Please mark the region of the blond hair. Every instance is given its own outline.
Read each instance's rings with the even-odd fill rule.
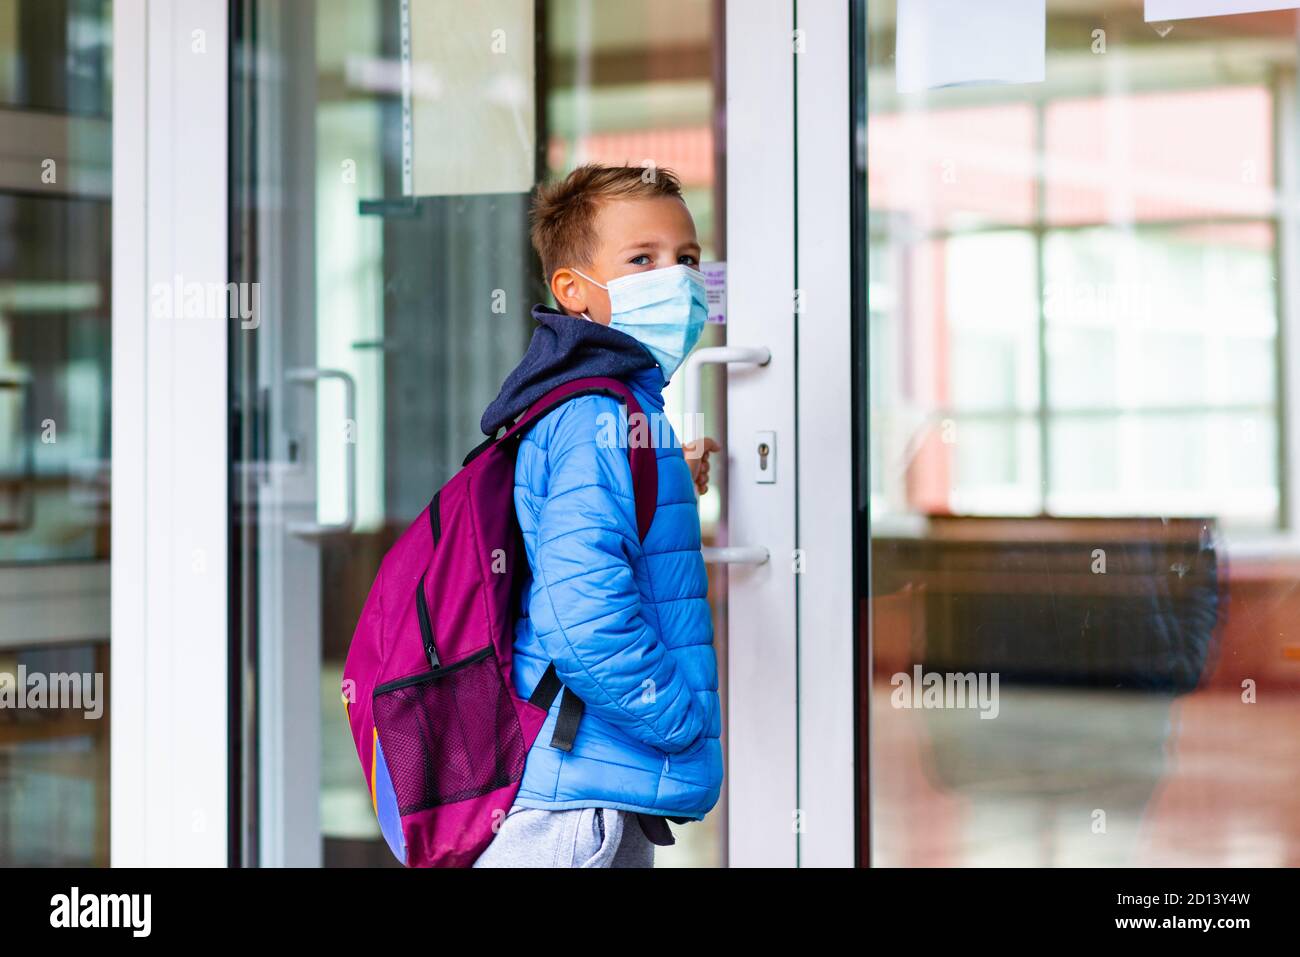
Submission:
[[[618,167],[587,164],[575,169],[562,180],[537,186],[530,214],[532,244],[541,260],[545,280],[549,282],[555,270],[567,265],[590,265],[596,251],[595,218],[602,202],[612,199],[674,197],[683,200],[679,178],[668,168]]]

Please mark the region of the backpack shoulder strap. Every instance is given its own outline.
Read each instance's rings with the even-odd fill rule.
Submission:
[[[627,409],[629,423],[634,415],[645,415],[629,386],[617,379],[606,377],[588,377],[570,381],[548,392],[531,405],[519,419],[506,432],[501,441],[514,436],[520,436],[543,417],[570,399],[583,395],[607,395],[620,401]],[[658,488],[658,475],[655,449],[652,442],[647,445],[629,440],[627,444],[633,485],[639,539],[644,540],[655,514]],[[647,430],[647,434],[654,434],[654,430]]]
[[[643,412],[630,387],[616,379],[604,377],[589,377],[571,381],[550,391],[537,400],[502,437],[520,436],[544,416],[572,398],[582,395],[603,394],[617,399],[626,407],[629,421]],[[585,709],[583,701],[559,681],[554,662],[550,662],[529,700],[548,711],[557,694],[563,689],[561,704],[551,742],[552,747],[567,752],[572,750],[578,727]],[[628,447],[634,492],[639,538],[643,541],[654,518],[657,496],[657,463],[653,443],[646,447],[629,440]]]

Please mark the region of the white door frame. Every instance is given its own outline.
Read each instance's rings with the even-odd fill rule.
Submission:
[[[115,866],[225,866],[228,861],[228,798],[227,352],[228,318],[210,307],[194,318],[174,296],[177,281],[223,291],[227,280],[227,0],[119,0],[114,4],[112,417],[111,764],[111,864]]]
[[[852,466],[852,373],[849,240],[850,144],[848,6],[837,0],[729,0],[727,14],[727,170],[728,346],[767,347],[773,358],[763,367],[728,369],[728,545],[767,547],[771,557],[764,565],[729,565],[728,846],[732,866],[853,866],[856,853]],[[756,482],[759,434],[775,434],[775,482]]]
[[[732,545],[765,545],[773,557],[764,565],[729,569],[729,859],[734,866],[851,865],[855,854],[849,263],[848,6],[832,0],[727,0],[729,346],[768,346],[769,366],[729,373],[729,533]],[[114,5],[112,699],[111,809],[113,866],[224,865],[229,862],[228,579],[228,316],[166,318],[150,310],[179,280],[223,289],[228,278],[228,0],[120,0]],[[754,439],[760,430],[777,433],[775,484],[754,482]]]
[[[278,0],[255,7],[257,45],[252,62],[278,64],[245,79],[257,89],[255,115],[241,115],[247,107],[233,109],[231,121],[245,127],[253,138],[258,180],[254,183],[258,258],[254,266],[261,289],[259,327],[240,334],[258,336],[258,379],[268,386],[267,430],[270,454],[268,481],[256,488],[258,525],[248,531],[257,548],[256,662],[250,692],[256,699],[256,787],[243,790],[255,807],[258,867],[321,867],[323,860],[321,809],[321,548],[318,540],[289,530],[293,522],[316,521],[317,472],[331,463],[318,461],[317,389],[337,389],[302,375],[317,371],[316,246],[316,72],[315,41],[313,0]],[[312,464],[288,465],[286,448],[290,436],[300,439]]]
[[[800,308],[797,323],[798,546],[804,559],[798,582],[799,768],[799,806],[803,812],[799,851],[800,866],[854,866],[857,850],[855,656],[857,642],[854,588],[853,408],[851,270],[851,43],[849,5],[841,0],[796,0],[797,218],[797,280]]]

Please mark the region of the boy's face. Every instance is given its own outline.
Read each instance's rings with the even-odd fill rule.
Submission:
[[[573,270],[572,265],[603,285],[620,276],[683,264],[699,269],[701,251],[693,220],[684,202],[674,196],[609,200],[602,203],[595,218],[596,246],[591,264],[569,264],[555,270],[551,280],[551,289],[557,303],[570,315],[585,313],[594,321],[608,325],[611,317],[608,292]]]

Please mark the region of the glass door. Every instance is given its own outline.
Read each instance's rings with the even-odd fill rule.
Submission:
[[[106,0],[0,0],[0,867],[105,866],[109,863],[109,496],[112,262],[112,4]]]
[[[1300,632],[1297,628],[1297,285],[1297,11],[1144,23],[1141,5],[1048,1],[1045,22],[993,33],[978,3],[933,18],[924,3],[855,2],[855,112],[861,144],[854,181],[857,466],[862,860],[885,866],[1296,865],[1300,860],[1295,770],[1300,767]],[[979,37],[993,38],[998,62],[982,61]]]
[[[383,554],[482,438],[478,419],[530,341],[530,306],[548,297],[529,243],[527,213],[531,187],[586,161],[672,169],[682,178],[708,261],[724,258],[723,5],[712,0],[674,0],[643,6],[576,0],[506,0],[477,4],[421,0],[242,0],[232,3],[231,118],[231,276],[248,295],[249,319],[231,327],[232,635],[239,667],[233,816],[239,862],[252,865],[396,865],[379,832],[340,700],[340,675],[356,621]],[[725,823],[721,808],[658,856],[661,866],[708,866],[723,863]],[[715,537],[723,511],[716,490],[702,504],[707,539]],[[720,661],[726,661],[718,581],[714,583]],[[713,377],[703,394],[714,421],[721,419]],[[704,346],[724,342],[724,328],[710,328]]]
[[[726,366],[728,447],[726,547],[712,556],[726,567],[728,630],[728,714],[729,862],[732,866],[852,866],[855,826],[853,586],[852,461],[852,379],[849,192],[850,164],[848,7],[829,0],[734,0],[728,17],[728,325],[727,350],[701,350],[691,362]]]

